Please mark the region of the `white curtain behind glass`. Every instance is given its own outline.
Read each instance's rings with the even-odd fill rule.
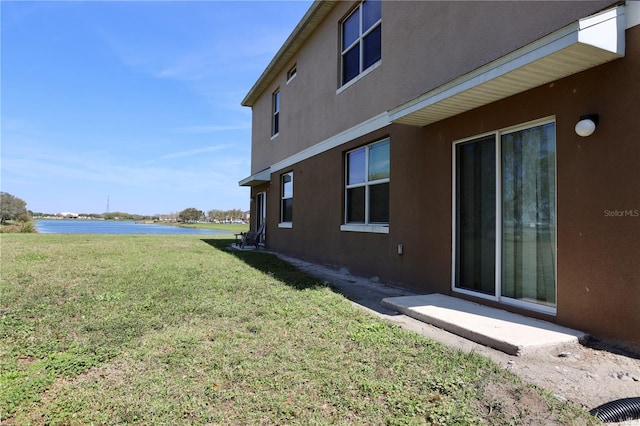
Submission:
[[[556,263],[555,224],[555,126],[553,122],[544,125],[502,135],[502,272],[501,287],[503,296],[555,306],[555,267]]]

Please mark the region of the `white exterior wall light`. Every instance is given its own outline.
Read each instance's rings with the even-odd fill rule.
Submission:
[[[584,115],[580,117],[580,121],[576,124],[575,128],[575,132],[581,137],[585,137],[589,136],[593,134],[598,124],[599,120],[599,114],[591,114],[589,115]]]

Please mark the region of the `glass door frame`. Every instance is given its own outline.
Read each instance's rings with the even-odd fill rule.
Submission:
[[[498,302],[504,304],[555,316],[557,312],[557,292],[558,288],[557,273],[557,256],[555,260],[555,306],[550,306],[533,302],[502,296],[502,175],[502,135],[534,127],[557,122],[554,115],[518,125],[457,140],[452,143],[452,231],[451,272],[451,288],[453,292]],[[456,149],[458,145],[468,143],[488,137],[492,135],[495,139],[495,192],[496,196],[495,217],[495,291],[493,295],[474,290],[456,287],[457,259],[457,231],[457,177],[457,156]],[[554,215],[556,226],[557,224],[557,160],[556,158],[555,177],[555,207],[556,211]],[[557,225],[554,241],[557,254]]]
[[[267,201],[266,203],[267,196],[267,192],[263,191],[256,194],[255,198],[256,224],[256,232],[264,224],[263,232],[260,243],[264,243],[266,239],[266,217]]]

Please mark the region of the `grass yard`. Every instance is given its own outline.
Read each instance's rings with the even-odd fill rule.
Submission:
[[[7,234],[1,237],[0,332],[0,424],[476,424],[581,424],[596,423],[588,414],[557,401],[543,391],[522,384],[516,377],[478,355],[455,351],[389,324],[356,307],[326,284],[311,278],[271,255],[253,252],[232,252],[225,248],[232,240],[199,235],[176,236]]]

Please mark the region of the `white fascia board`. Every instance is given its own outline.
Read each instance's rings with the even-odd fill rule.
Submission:
[[[588,64],[578,63],[573,70],[567,71],[567,67],[545,70],[544,79],[549,82],[617,58],[624,56],[625,7],[620,6],[578,21],[523,47],[432,90],[389,111],[390,122],[426,125],[432,122],[428,120],[421,122],[409,115],[428,110],[439,103],[481,87],[485,84],[529,67],[533,68],[547,58],[566,52],[570,56],[572,52],[571,46],[583,45],[593,47],[595,53],[601,52],[601,55],[594,55],[593,62]],[[500,98],[504,98],[537,86],[541,83],[537,81],[527,85],[518,85],[506,90]],[[479,98],[463,109],[466,111],[497,100],[489,98],[485,99]],[[451,115],[461,112],[455,111]]]
[[[270,177],[271,173],[287,168],[299,162],[330,150],[336,147],[384,127],[390,124],[389,118],[387,112],[384,112],[331,137],[324,140],[306,149],[284,159],[264,170],[239,181],[239,186],[254,186],[261,183],[270,181]]]
[[[270,168],[268,168],[250,176],[239,181],[239,186],[255,186],[263,183],[270,182],[271,173]]]
[[[617,7],[586,18],[581,19],[578,23],[579,27],[578,33],[578,42],[612,52],[624,55],[625,47],[625,7]]]
[[[387,112],[384,112],[351,128],[346,130],[320,142],[308,148],[282,160],[271,166],[271,171],[275,172],[289,167],[297,163],[330,150],[343,144],[384,127],[390,124],[390,121]]]

